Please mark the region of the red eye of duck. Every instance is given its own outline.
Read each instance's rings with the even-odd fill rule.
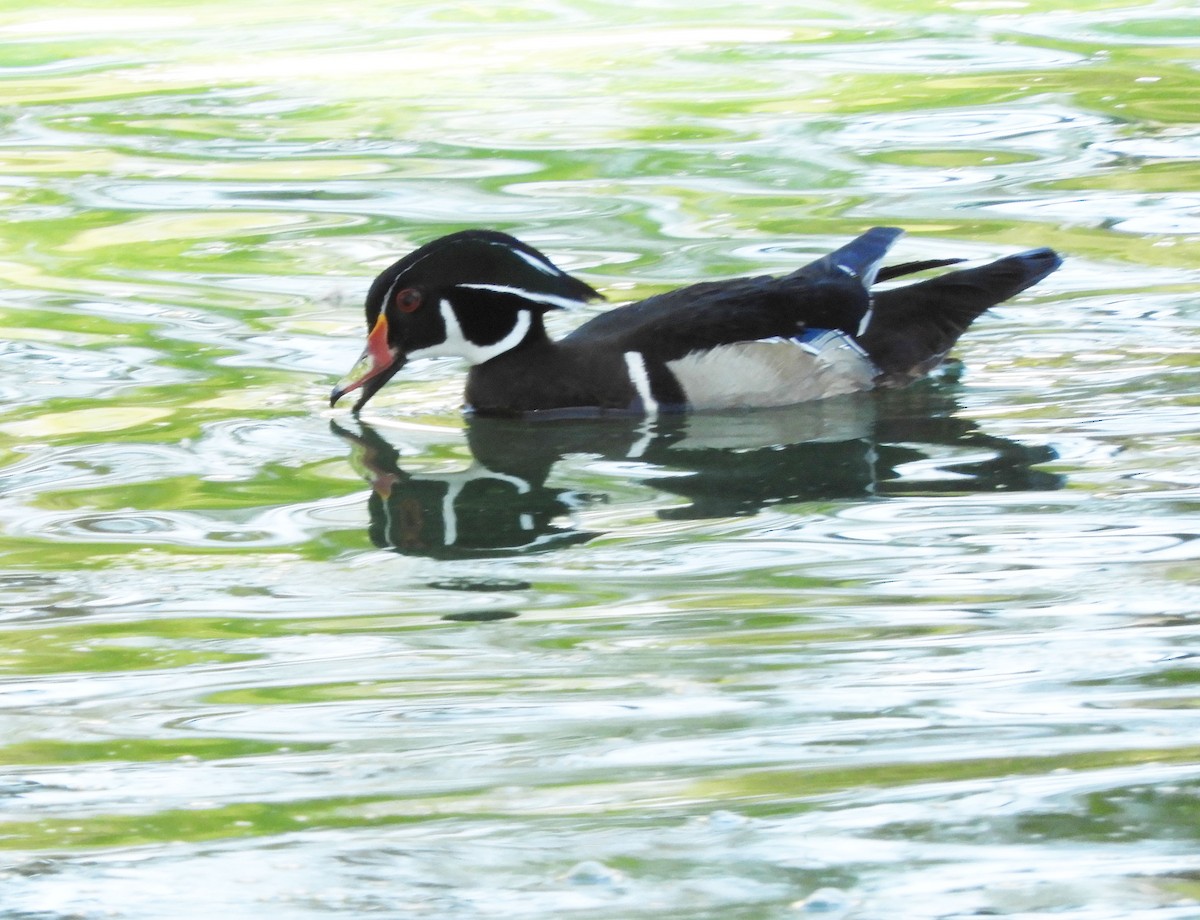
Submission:
[[[407,313],[411,313],[418,309],[422,302],[422,296],[418,290],[411,288],[407,288],[398,292],[395,297],[395,306],[402,312]]]

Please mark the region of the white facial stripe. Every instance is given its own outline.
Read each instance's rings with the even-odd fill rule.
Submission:
[[[658,414],[658,402],[654,399],[644,357],[641,353],[630,351],[623,354],[630,380],[642,402],[645,414],[649,416]]]
[[[551,276],[558,277],[562,276],[563,272],[549,262],[537,257],[531,253],[518,249],[512,247],[502,243],[492,244],[502,246],[539,271]]]
[[[517,312],[516,322],[510,332],[497,342],[489,344],[478,344],[467,339],[450,302],[444,298],[440,303],[440,314],[443,320],[446,336],[441,343],[409,352],[410,358],[423,357],[455,356],[464,358],[470,365],[481,364],[515,347],[524,339],[532,324],[532,315],[530,310],[521,310]]]
[[[489,292],[511,294],[533,302],[566,309],[574,309],[582,306],[582,301],[575,299],[537,292],[531,292],[514,286],[480,283],[462,283],[455,286],[460,288],[491,291]]]
[[[388,288],[380,302],[379,310],[381,314],[386,314],[388,310],[389,305],[392,304],[393,300],[401,282],[401,277],[397,276]]]

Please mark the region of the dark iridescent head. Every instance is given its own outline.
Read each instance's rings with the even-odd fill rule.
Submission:
[[[434,240],[396,262],[374,279],[365,302],[368,337],[366,347],[358,362],[331,393],[331,406],[349,391],[361,388],[363,392],[353,409],[356,413],[412,357],[458,355],[473,364],[483,363],[535,337],[543,336],[542,315],[549,309],[574,306],[600,296],[589,286],[559,270],[544,254],[502,232],[470,229]]]

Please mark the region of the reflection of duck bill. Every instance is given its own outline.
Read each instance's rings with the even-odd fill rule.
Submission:
[[[400,451],[365,422],[356,434],[331,421],[332,431],[352,444],[354,463],[373,488],[369,502],[372,542],[404,553],[449,558],[533,552],[584,542],[596,535],[573,525],[582,502],[579,489],[547,486],[552,468],[566,457],[582,455],[626,463],[618,469],[621,489],[627,488],[633,462],[645,487],[687,499],[689,503],[658,512],[661,517],[674,519],[746,516],[778,503],[948,492],[1051,490],[1062,486],[1061,478],[1034,467],[1055,457],[1050,448],[1030,447],[980,433],[972,422],[952,415],[935,394],[923,404],[909,392],[886,401],[866,394],[786,409],[742,414],[678,416],[652,423],[634,419],[601,419],[547,422],[480,418],[471,420],[466,437],[475,462],[457,471],[401,469]],[[589,487],[594,488],[597,466],[588,469]]]

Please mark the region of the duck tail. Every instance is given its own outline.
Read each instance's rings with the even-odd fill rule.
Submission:
[[[926,281],[875,293],[871,309],[864,318],[856,339],[881,371],[881,383],[902,383],[926,373],[937,365],[969,325],[987,309],[1012,297],[1042,280],[1061,265],[1062,258],[1050,248],[1040,248],[1012,255],[980,267],[955,271]]]
[[[910,262],[884,267],[879,269],[875,279],[876,282],[882,282],[906,275],[960,263],[968,260],[961,258],[927,260]]]

